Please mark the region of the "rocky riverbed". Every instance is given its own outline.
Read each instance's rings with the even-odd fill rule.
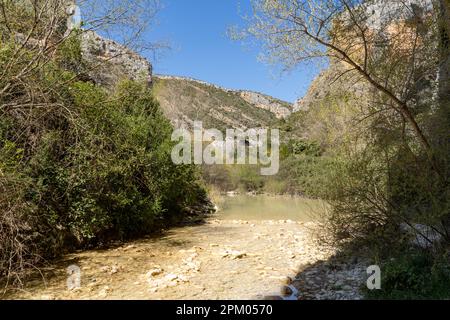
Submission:
[[[240,220],[222,220],[211,218],[201,225],[183,227],[170,230],[160,237],[149,238],[104,250],[87,251],[68,255],[55,266],[43,270],[42,276],[26,283],[23,290],[11,293],[7,298],[16,299],[209,299],[285,299],[289,300],[316,299],[362,299],[358,289],[365,283],[365,265],[357,260],[344,263],[332,260],[336,250],[321,246],[313,235],[316,225],[311,222],[299,222],[288,220],[246,221]],[[79,288],[67,288],[67,269],[70,265],[81,269],[81,283]]]

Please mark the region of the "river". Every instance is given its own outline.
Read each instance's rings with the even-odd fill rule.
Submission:
[[[295,197],[245,196],[226,197],[219,212],[200,225],[179,227],[166,231],[162,236],[150,237],[104,250],[83,251],[65,256],[61,261],[42,270],[42,276],[26,283],[23,290],[12,293],[8,298],[19,299],[181,299],[262,299],[268,296],[289,296],[290,292],[285,287],[303,266],[328,258],[328,254],[320,250],[314,243],[312,234],[317,216],[324,208],[322,202]],[[80,286],[69,289],[67,285],[67,270],[69,266],[80,270]]]

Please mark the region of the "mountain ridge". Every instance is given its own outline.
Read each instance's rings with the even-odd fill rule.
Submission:
[[[228,89],[215,84],[193,78],[168,75],[153,75],[153,81],[154,93],[167,117],[171,120],[175,127],[184,127],[191,128],[194,121],[200,120],[204,122],[205,126],[213,127],[223,130],[230,128],[240,128],[244,129],[262,127],[269,127],[282,119],[288,118],[292,113],[293,105],[289,103],[262,93],[252,91]]]
[[[222,86],[209,82],[192,77],[186,76],[182,76],[163,74],[153,74],[153,78],[154,77],[162,79],[168,79],[183,80],[195,82],[205,85],[211,86],[224,91],[231,92],[238,92],[236,93],[244,92],[248,92],[258,94],[264,96],[269,97],[274,100],[284,103],[288,104],[293,105],[293,103],[279,98],[274,97],[270,95],[259,91],[246,89],[233,89]]]

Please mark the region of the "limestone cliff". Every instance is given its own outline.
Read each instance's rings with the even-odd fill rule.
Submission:
[[[356,77],[354,71],[351,76],[345,74],[349,67],[347,64],[331,59],[328,66],[315,78],[306,94],[295,102],[293,108],[294,113],[301,111],[308,111],[316,104],[323,100],[331,94],[335,95],[345,92],[360,98],[359,101],[370,90],[372,90],[370,85],[361,81],[361,77]],[[395,29],[401,23],[406,21],[415,22],[419,17],[424,16],[426,12],[430,13],[433,9],[433,5],[431,0],[409,0],[401,1],[397,0],[393,1],[375,0],[367,1],[364,5],[365,15],[367,16],[366,25],[369,29],[390,31],[390,27]],[[422,99],[427,101],[418,101],[417,104],[428,102],[433,93],[431,92],[433,85],[433,71],[430,71],[431,77],[427,76],[423,81],[417,83],[416,93],[416,100]],[[380,35],[382,38],[387,35]]]
[[[145,58],[126,47],[114,41],[102,37],[92,31],[83,31],[81,38],[81,45],[83,59],[89,64],[89,76],[95,83],[106,86],[114,85],[120,79],[145,80],[150,86],[152,82],[152,64]]]
[[[240,95],[244,100],[253,105],[262,109],[269,111],[274,114],[276,118],[281,119],[286,119],[291,115],[292,111],[292,107],[287,103],[266,95],[260,93],[249,91],[240,91]]]

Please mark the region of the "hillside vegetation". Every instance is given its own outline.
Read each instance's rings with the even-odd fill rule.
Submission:
[[[149,233],[193,214],[212,210],[205,188],[216,191],[264,192],[274,194],[299,194],[324,200],[328,205],[322,226],[324,238],[340,252],[351,255],[360,254],[382,269],[382,289],[366,293],[368,298],[413,299],[450,299],[450,4],[448,0],[365,0],[252,0],[254,14],[238,37],[250,37],[262,44],[267,59],[293,70],[303,61],[320,58],[324,68],[305,96],[293,105],[259,93],[229,90],[196,80],[169,76],[152,77],[150,64],[129,51],[125,59],[114,60],[114,51],[129,49],[102,40],[94,32],[88,37],[97,44],[90,51],[95,62],[107,62],[96,67],[86,57],[83,28],[66,33],[63,1],[6,0],[1,3],[0,21],[0,276],[7,284],[20,284],[29,270],[72,249],[95,247],[113,240],[127,239]],[[205,129],[254,128],[281,128],[280,172],[276,176],[262,177],[258,165],[194,166],[173,164],[170,155],[173,145],[171,134],[174,128],[192,128],[194,121],[202,121]],[[113,75],[107,71],[119,63]]]
[[[178,127],[184,127],[191,128],[194,121],[202,121],[205,129],[215,128],[225,132],[226,129],[237,128],[243,129],[269,127],[276,124],[279,118],[290,114],[292,107],[289,103],[270,97],[255,93],[228,90],[202,82],[185,78],[154,76],[154,92],[166,116]]]

